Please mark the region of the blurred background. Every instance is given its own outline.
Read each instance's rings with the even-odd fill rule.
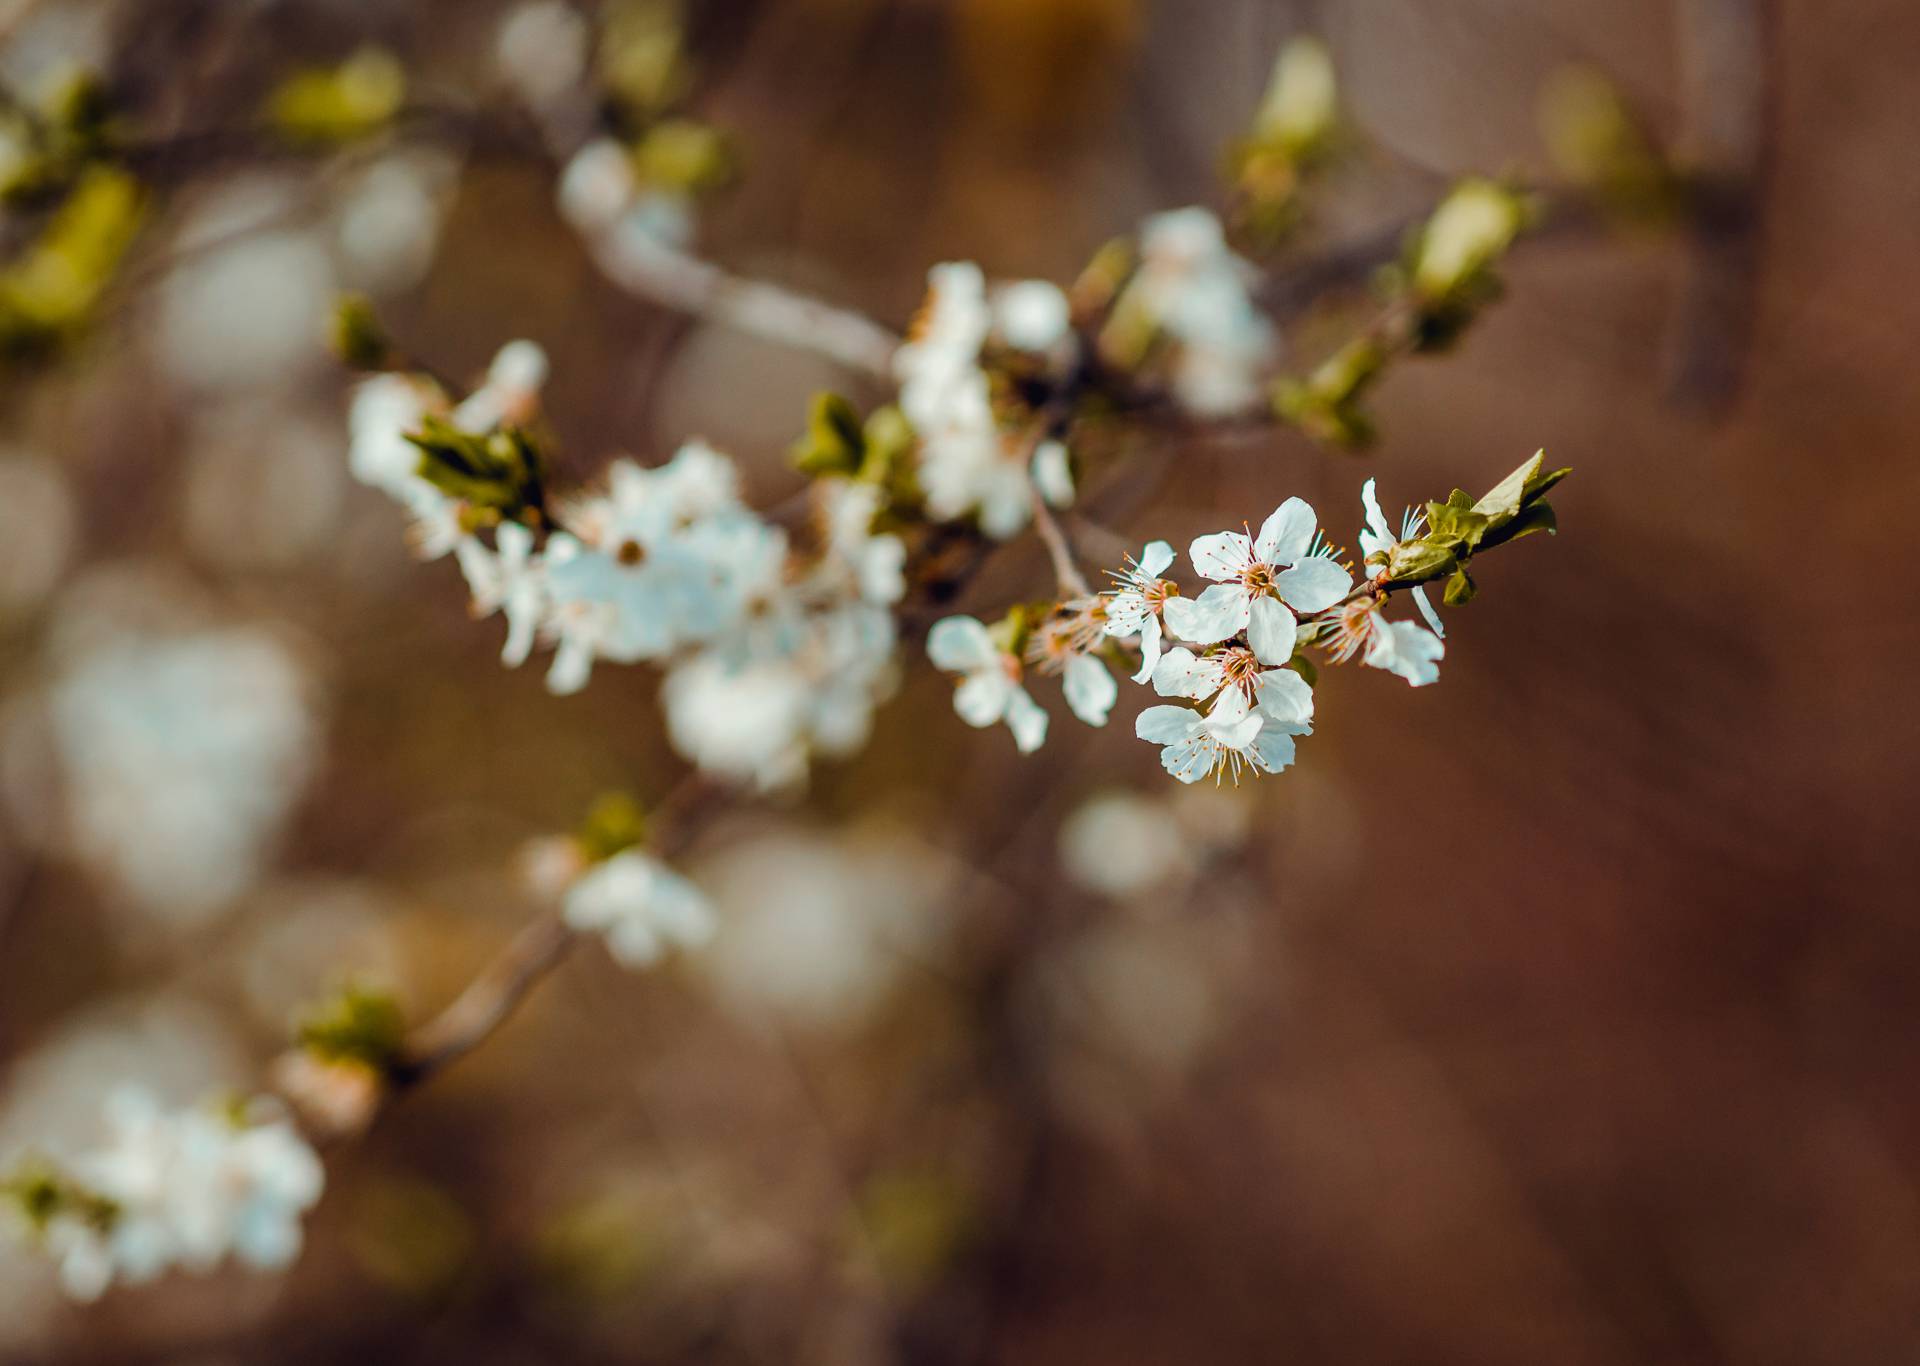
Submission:
[[[1542,89],[1569,62],[1605,70],[1659,139],[1728,172],[1726,192],[1692,230],[1553,232],[1518,248],[1506,292],[1454,354],[1400,366],[1378,391],[1379,445],[1356,459],[1282,429],[1171,445],[1082,546],[1091,562],[1252,519],[1297,492],[1344,530],[1370,473],[1389,507],[1489,485],[1539,446],[1576,473],[1556,494],[1562,531],[1489,561],[1431,690],[1364,669],[1329,671],[1295,769],[1233,790],[1177,790],[1121,713],[1106,732],[1061,723],[1038,762],[953,718],[949,683],[917,662],[860,759],[818,767],[802,800],[742,804],[682,860],[723,914],[714,949],[637,977],[588,944],[495,1040],[329,1159],[329,1189],[291,1276],[176,1279],[75,1309],[25,1252],[0,1251],[0,1360],[10,1362],[1076,1362],[1881,1363],[1920,1357],[1920,939],[1906,830],[1920,752],[1901,510],[1914,504],[1920,10],[1898,0],[1822,5],[1711,0],[695,0],[686,13],[695,110],[736,139],[743,176],[700,213],[706,254],[905,325],[935,260],[975,258],[991,276],[1071,278],[1100,243],[1156,209],[1223,201],[1220,167],[1289,36],[1325,36],[1363,144],[1330,179],[1303,234],[1263,262],[1280,272],[1376,240],[1467,171],[1551,175],[1536,116]],[[695,323],[608,288],[554,208],[553,167],[491,147],[420,137],[335,159],[219,154],[178,164],[92,330],[59,357],[0,369],[0,1150],[84,1136],[112,1082],[138,1077],[175,1099],[254,1082],[297,1010],[349,979],[389,985],[417,1016],[442,1005],[529,916],[512,859],[609,788],[656,799],[679,777],[643,670],[607,668],[567,700],[498,665],[499,623],[471,623],[457,570],[409,557],[396,509],[346,473],[343,373],[323,345],[334,293],[368,290],[411,353],[460,377],[521,335],[552,355],[547,405],[571,479],[702,434],[739,458],[762,504],[798,486],[785,457],[815,389],[884,397],[820,360]],[[501,5],[347,0],[0,2],[0,79],[17,94],[68,62],[103,69],[160,133],[240,119],[292,70],[382,44],[426,98],[497,96]],[[1367,314],[1354,289],[1285,313],[1290,367],[1311,365]],[[962,604],[992,612],[1046,580],[1033,545],[1001,554]]]

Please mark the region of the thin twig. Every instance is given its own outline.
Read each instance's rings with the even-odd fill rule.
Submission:
[[[1065,532],[1036,485],[1028,481],[1035,527],[1052,563],[1058,588],[1066,599],[1092,597],[1092,590],[1076,562]]]
[[[594,257],[603,273],[621,288],[651,302],[798,350],[813,352],[883,382],[891,378],[893,354],[902,341],[898,335],[858,312],[829,304],[781,285],[743,277],[655,238],[632,234],[595,243]]]
[[[563,960],[577,937],[556,907],[525,926],[502,953],[439,1014],[411,1034],[400,1057],[388,1067],[388,1079],[395,1088],[404,1089],[425,1082],[483,1043],[509,1018],[537,984]]]

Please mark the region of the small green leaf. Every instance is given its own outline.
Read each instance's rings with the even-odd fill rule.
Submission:
[[[1484,516],[1491,522],[1497,524],[1516,516],[1525,500],[1529,486],[1537,478],[1544,460],[1544,451],[1540,451],[1515,470],[1475,503],[1472,510]]]
[[[269,124],[288,140],[300,143],[333,144],[358,139],[384,126],[399,112],[406,93],[406,73],[393,54],[377,47],[361,48],[338,67],[301,72],[285,81],[269,95],[264,113]]]
[[[1455,570],[1447,581],[1443,594],[1443,602],[1450,606],[1459,606],[1468,603],[1477,593],[1477,585],[1464,567]]]
[[[627,793],[611,792],[599,796],[590,807],[576,837],[582,853],[588,862],[601,862],[640,844],[645,836],[646,822],[644,808]]]
[[[795,468],[811,476],[834,475],[849,476],[861,469],[866,443],[858,412],[850,401],[835,392],[819,392],[811,400],[806,434],[792,447],[791,456]]]
[[[727,137],[714,127],[692,119],[676,118],[662,121],[650,127],[632,151],[633,164],[640,179],[651,186],[691,194],[714,189],[731,179],[736,161]]]
[[[358,1063],[383,1072],[402,1051],[405,1041],[405,1018],[392,993],[355,985],[346,987],[298,1022],[295,1034],[297,1044],[327,1063]]]
[[[525,429],[509,426],[486,433],[469,433],[438,417],[427,416],[420,431],[405,436],[422,453],[417,473],[440,491],[487,515],[485,519],[537,520],[544,515],[543,461],[539,450]]]
[[[337,300],[331,321],[331,345],[336,355],[351,369],[370,372],[388,369],[393,353],[391,340],[379,320],[370,300],[361,293],[344,294]]]
[[[1477,547],[1489,526],[1489,518],[1475,510],[1471,496],[1456,488],[1445,503],[1427,503],[1428,539],[1450,545],[1469,554]]]

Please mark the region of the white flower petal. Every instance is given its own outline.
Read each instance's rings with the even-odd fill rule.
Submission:
[[[1292,658],[1297,636],[1297,621],[1292,611],[1278,600],[1264,594],[1251,601],[1247,634],[1249,644],[1260,663],[1277,666],[1285,664]]]
[[[1314,708],[1312,689],[1298,673],[1287,669],[1274,669],[1260,675],[1257,685],[1257,702],[1261,713],[1280,727],[1306,727],[1311,721]]]
[[[1236,579],[1251,560],[1251,547],[1247,536],[1243,533],[1227,531],[1197,538],[1190,544],[1189,555],[1196,571],[1206,578],[1218,582]]]
[[[1067,702],[1076,716],[1090,726],[1104,727],[1118,696],[1117,682],[1104,664],[1093,656],[1081,655],[1070,661],[1064,670],[1063,689]]]
[[[1363,661],[1366,665],[1391,672],[1417,687],[1432,683],[1438,679],[1438,662],[1444,655],[1444,642],[1413,622],[1392,622],[1378,621]]]
[[[991,726],[1006,716],[1015,694],[1024,695],[1017,686],[996,668],[970,673],[955,691],[953,708],[963,721],[976,728]]]
[[[1136,736],[1145,741],[1165,746],[1177,744],[1189,737],[1199,725],[1202,719],[1199,714],[1190,708],[1170,705],[1159,705],[1143,710],[1136,719]]]
[[[1250,747],[1249,753],[1255,767],[1264,772],[1278,773],[1290,766],[1294,759],[1295,745],[1294,738],[1281,727],[1269,723],[1260,731]]]
[[[1369,478],[1363,486],[1362,495],[1368,530],[1361,537],[1366,554],[1371,555],[1375,549],[1383,549],[1395,542],[1395,538],[1376,497],[1374,479]],[[1369,534],[1376,545],[1367,545]]]
[[[1347,571],[1330,559],[1317,556],[1301,560],[1276,578],[1276,589],[1281,597],[1301,615],[1312,615],[1330,608],[1340,601],[1351,588],[1352,580]]]
[[[1298,497],[1290,497],[1277,508],[1263,524],[1254,543],[1254,550],[1261,560],[1269,564],[1290,565],[1303,558],[1311,545],[1317,524],[1316,516],[1310,505]]]
[[[1225,678],[1224,664],[1216,657],[1199,657],[1185,647],[1176,647],[1162,656],[1152,675],[1153,685],[1157,694],[1164,697],[1180,697],[1198,700],[1210,697],[1220,690]]]
[[[1208,712],[1206,718],[1207,729],[1212,733],[1218,734],[1237,726],[1252,713],[1252,701],[1245,689],[1237,686],[1223,691]]]
[[[1163,575],[1175,560],[1175,553],[1169,542],[1157,540],[1147,544],[1137,562],[1140,573],[1150,578],[1157,578]]]
[[[1046,440],[1037,445],[1032,458],[1030,473],[1035,487],[1049,506],[1055,508],[1071,507],[1075,497],[1075,486],[1067,447],[1057,440]]]
[[[1172,597],[1167,600],[1163,609],[1166,625],[1175,635],[1197,644],[1211,644],[1227,640],[1247,626],[1250,606],[1250,595],[1244,586],[1237,584],[1216,584],[1208,588],[1197,598]]]
[[[1162,749],[1161,762],[1166,771],[1183,783],[1192,784],[1211,773],[1218,749],[1203,736],[1193,735],[1167,745]]]
[[[1015,740],[1016,746],[1021,753],[1032,753],[1041,747],[1046,737],[1049,724],[1048,714],[1034,702],[1024,689],[1015,686],[1011,690],[1005,709],[1006,720]]]
[[[1445,629],[1423,586],[1417,586],[1411,590],[1411,594],[1423,618],[1434,635],[1442,640],[1445,636]]]
[[[1142,667],[1131,679],[1136,683],[1145,683],[1152,677],[1162,656],[1162,630],[1158,615],[1148,614],[1141,625],[1140,634],[1142,657]]]
[[[926,647],[928,657],[935,666],[948,672],[970,672],[998,666],[1000,652],[994,644],[986,627],[975,618],[968,616],[950,616],[935,623],[929,632]]]

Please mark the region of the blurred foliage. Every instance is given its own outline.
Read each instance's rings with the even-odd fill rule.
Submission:
[[[362,47],[337,67],[306,70],[288,78],[269,95],[263,112],[268,125],[286,139],[297,144],[337,144],[361,138],[385,125],[399,113],[407,92],[406,70],[396,56],[381,47]]]

